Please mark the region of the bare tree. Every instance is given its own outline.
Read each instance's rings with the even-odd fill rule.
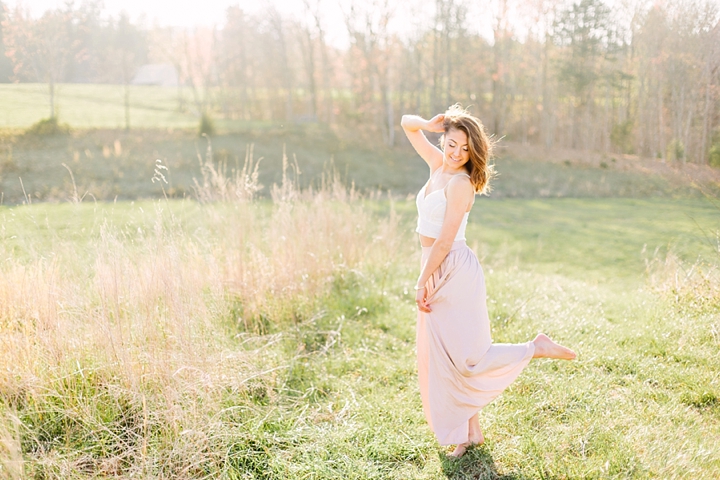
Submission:
[[[272,7],[267,10],[268,25],[270,32],[274,39],[277,50],[277,60],[282,81],[282,85],[285,97],[285,119],[290,122],[294,120],[293,97],[293,76],[292,69],[290,65],[289,48],[284,27],[283,19],[277,9]]]
[[[249,15],[236,6],[227,8],[225,25],[221,33],[220,57],[219,66],[222,86],[225,92],[226,100],[222,103],[226,113],[230,108],[237,107],[239,118],[246,119],[251,118],[250,107],[253,86],[251,80],[253,67],[251,51],[251,39],[255,33],[254,28],[255,23]],[[237,113],[233,111],[233,116]]]
[[[395,126],[392,97],[391,56],[393,42],[388,31],[388,25],[395,12],[389,0],[373,0],[368,3],[353,1],[348,10],[344,12],[345,24],[351,39],[351,55],[355,56],[349,62],[352,66],[360,112],[365,113],[365,117],[381,126],[387,145],[394,144],[394,132]],[[380,103],[375,100],[376,93],[380,95]]]
[[[184,31],[183,40],[187,73],[187,77],[190,81],[194,100],[198,111],[201,115],[205,113],[208,107],[210,94],[209,89],[211,83],[213,55],[213,49],[215,38],[215,30],[210,31],[195,28],[192,32]]]
[[[704,61],[703,70],[704,92],[703,119],[700,149],[700,156],[706,163],[708,159],[710,146],[710,137],[713,127],[713,110],[715,110],[720,96],[714,87],[720,84],[720,80],[718,77],[720,73],[720,21],[707,34],[702,50],[705,56]]]
[[[492,73],[492,88],[491,93],[492,97],[493,133],[501,135],[504,130],[508,107],[506,95],[507,78],[509,71],[507,64],[510,60],[508,48],[512,35],[510,25],[508,0],[498,0],[493,18],[493,41],[492,50],[493,54]]]
[[[315,30],[315,39],[320,57],[321,89],[323,93],[323,107],[324,113],[323,117],[326,122],[333,122],[333,104],[331,92],[332,86],[332,70],[328,56],[328,47],[325,38],[325,29],[322,22],[321,13],[323,4],[322,0],[303,0],[306,14],[310,18]],[[308,37],[313,36],[308,32]],[[306,27],[310,30],[310,26]]]
[[[11,61],[5,54],[5,47],[3,31],[3,24],[6,18],[6,8],[2,1],[0,1],[0,83],[5,83],[10,81],[13,74],[13,66]]]
[[[6,45],[6,54],[14,64],[13,72],[16,80],[30,77],[38,82],[47,83],[48,87],[51,120],[56,118],[55,100],[57,83],[64,80],[69,64],[82,50],[73,34],[73,19],[75,12],[72,8],[72,4],[68,4],[65,9],[48,10],[38,19],[34,19],[18,5],[13,11],[9,12],[3,23],[3,32]]]
[[[114,27],[111,52],[109,52],[115,60],[113,63],[120,76],[123,86],[124,93],[125,129],[130,131],[130,83],[139,65],[144,60],[146,55],[144,38],[142,34],[135,25],[131,23],[127,13],[121,13]]]

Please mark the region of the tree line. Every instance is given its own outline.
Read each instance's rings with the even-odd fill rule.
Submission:
[[[251,14],[236,6],[228,8],[222,26],[189,29],[150,27],[133,24],[126,15],[102,16],[99,2],[70,3],[34,18],[19,8],[3,8],[0,37],[6,56],[0,63],[0,80],[48,83],[52,109],[54,84],[62,82],[129,83],[136,69],[143,63],[172,63],[186,88],[178,90],[178,105],[186,104],[201,117],[292,122],[321,122],[377,134],[388,145],[396,144],[400,116],[407,112],[430,116],[459,101],[481,117],[492,135],[532,144],[631,153],[673,161],[720,164],[720,6],[716,0],[621,0],[610,5],[603,0],[491,0],[484,11],[491,24],[486,33],[472,25],[471,0],[436,0],[433,14],[417,15],[391,0],[348,0],[342,7],[342,19],[350,44],[344,48],[327,42],[328,23],[323,13],[330,0],[304,0],[304,15],[288,15],[270,4],[261,13]],[[412,33],[400,35],[391,25],[400,22],[414,22]],[[126,87],[126,105],[131,101]]]

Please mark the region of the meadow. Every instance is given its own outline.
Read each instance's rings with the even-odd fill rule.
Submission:
[[[485,264],[495,342],[522,342],[542,330],[577,349],[580,358],[574,363],[534,362],[502,397],[483,411],[481,419],[488,443],[455,462],[446,458],[422,418],[414,371],[414,310],[411,287],[419,252],[411,233],[412,215],[408,203],[360,200],[338,187],[336,193],[247,203],[200,204],[189,200],[19,206],[0,210],[3,249],[0,312],[2,339],[2,470],[8,478],[156,477],[173,478],[715,478],[720,472],[718,379],[718,283],[713,260],[718,253],[697,228],[717,225],[718,211],[703,201],[561,199],[479,201],[468,237]]]
[[[626,167],[640,160],[570,153],[545,161],[507,154],[496,161],[501,174],[491,197],[478,197],[468,228],[468,241],[482,261],[488,284],[488,302],[495,342],[525,342],[541,330],[579,352],[576,362],[534,361],[508,390],[480,413],[486,442],[455,461],[437,444],[422,415],[416,377],[414,285],[420,252],[413,230],[415,211],[409,194],[423,183],[425,174],[407,149],[375,150],[335,139],[329,130],[316,142],[308,130],[255,127],[212,138],[213,154],[207,155],[205,141],[188,132],[96,130],[34,140],[14,133],[4,135],[5,159],[0,175],[5,201],[0,210],[0,478],[439,479],[720,478],[720,381],[717,375],[720,364],[720,210],[715,196],[702,194],[690,178]],[[243,164],[250,144],[256,159],[264,155],[257,178]],[[26,193],[15,191],[10,176],[22,177]],[[332,155],[338,174],[326,169]],[[283,172],[282,142],[287,153]]]

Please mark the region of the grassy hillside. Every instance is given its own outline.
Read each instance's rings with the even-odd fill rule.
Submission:
[[[178,102],[178,89],[155,87],[132,87],[132,129],[125,133],[122,87],[115,85],[60,85],[58,98],[60,121],[72,127],[69,135],[44,136],[22,135],[23,130],[49,114],[45,86],[36,84],[0,85],[0,196],[6,205],[33,201],[64,201],[74,195],[71,172],[79,195],[100,200],[156,198],[160,191],[159,185],[151,182],[158,158],[168,167],[166,193],[178,199],[193,194],[194,178],[201,177],[198,155],[205,158],[207,141],[197,136],[198,116],[187,102]],[[318,183],[330,164],[349,182],[364,191],[388,191],[402,197],[414,192],[424,183],[428,172],[401,135],[395,148],[388,148],[366,132],[350,132],[318,124],[287,124],[217,120],[219,133],[212,140],[214,163],[227,165],[228,172],[242,167],[248,148],[252,148],[256,160],[261,158],[260,181],[266,188],[259,193],[268,197],[271,184],[281,182],[283,150],[293,165],[296,159],[300,173],[296,180],[303,186]],[[496,166],[500,174],[492,198],[613,197],[677,197],[698,196],[697,184],[714,194],[720,192],[720,171],[699,165],[670,164],[629,156],[543,148],[500,142]],[[189,91],[181,94],[190,99]]]
[[[65,201],[74,194],[73,177],[79,194],[100,200],[154,198],[161,193],[160,185],[151,181],[158,158],[168,168],[166,192],[176,198],[194,195],[194,178],[201,178],[200,160],[207,161],[207,140],[187,131],[145,130],[132,131],[100,130],[45,137],[7,135],[0,138],[0,189],[5,205],[32,201]],[[303,186],[316,185],[331,166],[349,183],[364,191],[387,191],[402,198],[417,191],[427,178],[427,168],[408,145],[391,149],[344,140],[328,128],[317,124],[291,127],[255,127],[235,133],[212,137],[212,162],[218,168],[224,164],[228,173],[241,169],[251,147],[254,160],[260,160],[258,181],[266,187],[259,194],[268,197],[271,185],[282,182],[282,158],[285,151],[295,179],[295,161],[299,169],[298,182]],[[706,167],[707,177],[704,182],[687,177],[686,170],[644,171],[638,161],[630,168],[618,162],[586,161],[571,155],[560,157],[566,161],[530,160],[513,151],[501,149],[495,162],[499,174],[491,198],[615,197],[650,198],[698,197],[699,193],[694,184],[704,185],[708,191],[717,192],[720,181],[711,176],[712,170]],[[695,175],[704,178],[701,172]]]
[[[0,359],[0,464],[5,476],[51,478],[127,477],[182,478],[514,478],[716,478],[720,473],[720,452],[714,440],[720,433],[718,367],[717,250],[718,211],[705,200],[563,199],[480,200],[474,209],[468,239],[484,262],[495,342],[521,342],[542,330],[579,351],[579,360],[572,363],[534,361],[515,384],[480,415],[487,442],[458,461],[447,459],[422,419],[414,362],[414,310],[411,285],[417,274],[418,246],[412,235],[412,204],[353,200],[337,188],[299,201],[199,204],[193,201],[44,204],[0,209],[0,339],[7,347]]]

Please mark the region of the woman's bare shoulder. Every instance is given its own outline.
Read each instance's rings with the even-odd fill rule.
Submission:
[[[446,187],[446,196],[450,201],[451,197],[469,200],[473,198],[475,193],[472,183],[469,177],[465,175],[459,174],[452,177]]]
[[[472,183],[469,175],[465,174],[457,174],[452,177],[448,183],[448,187],[453,187],[451,188],[462,190],[469,187],[472,190]]]

